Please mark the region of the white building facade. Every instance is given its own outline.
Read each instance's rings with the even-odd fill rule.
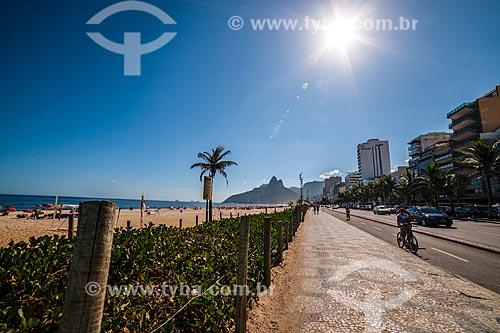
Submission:
[[[387,140],[370,139],[365,143],[358,144],[357,148],[358,170],[361,174],[362,179],[365,180],[375,179],[384,175],[390,174],[391,170],[389,150],[389,144]]]

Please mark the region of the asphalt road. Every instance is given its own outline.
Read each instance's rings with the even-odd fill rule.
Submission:
[[[500,294],[500,255],[468,246],[437,238],[421,234],[415,234],[419,243],[419,249],[417,254],[421,259],[443,268],[456,275],[461,276],[484,287],[496,292]],[[397,247],[396,236],[398,229],[397,227],[375,222],[358,217],[351,217],[350,224],[364,231]],[[328,209],[323,209],[324,212],[344,220],[346,216]]]
[[[441,235],[465,240],[490,246],[500,248],[500,224],[493,223],[468,221],[454,220],[452,228],[448,228],[444,226],[426,227],[416,225],[415,228]],[[372,211],[352,210],[351,213],[352,214],[383,220],[392,224],[395,224],[396,219],[394,214],[388,215],[375,215]]]

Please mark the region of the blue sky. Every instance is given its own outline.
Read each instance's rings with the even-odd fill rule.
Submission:
[[[189,170],[199,152],[222,144],[232,151],[231,158],[240,164],[228,170],[229,186],[219,176],[215,180],[215,200],[258,186],[275,175],[288,186],[298,186],[298,173],[303,172],[306,181],[319,180],[320,175],[331,170],[352,171],[357,168],[356,145],[371,138],[389,139],[392,166],[403,165],[408,156],[406,142],[424,132],[448,130],[447,112],[463,102],[475,99],[500,84],[500,26],[498,1],[415,0],[411,1],[211,1],[147,1],[169,14],[178,24],[166,26],[149,14],[129,11],[110,16],[97,28],[84,24],[98,12],[117,1],[65,1],[9,0],[4,2],[0,17],[3,39],[1,58],[0,101],[1,118],[0,193],[136,198],[144,191],[147,198],[163,200],[200,200],[202,196],[198,170]],[[398,19],[402,17],[419,19],[416,31],[356,31],[356,37],[344,47],[325,48],[325,34],[308,31],[253,31],[249,20],[253,18],[288,18],[293,19],[334,17],[337,12],[346,17]],[[111,40],[122,43],[124,32],[141,32],[143,41],[155,40],[162,32],[177,32],[176,37],[163,48],[142,57],[142,76],[123,76],[123,56],[109,52],[96,44],[85,34],[90,31],[98,31]],[[228,19],[236,14],[246,21],[241,31],[228,28]]]

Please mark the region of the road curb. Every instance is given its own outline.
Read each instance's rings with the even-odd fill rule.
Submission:
[[[426,231],[415,229],[413,229],[413,232],[427,235],[433,237],[465,245],[475,248],[483,250],[497,254],[500,254],[500,248],[498,248],[478,243],[457,238],[448,236],[439,235]],[[351,216],[352,216],[369,220],[375,222],[396,227],[394,224],[372,218],[370,217],[353,214],[351,212]],[[345,213],[334,210],[331,211],[345,215]]]

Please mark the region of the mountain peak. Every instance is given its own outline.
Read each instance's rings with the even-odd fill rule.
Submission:
[[[278,181],[276,177],[277,176],[273,176],[270,180],[269,184],[278,182]]]

